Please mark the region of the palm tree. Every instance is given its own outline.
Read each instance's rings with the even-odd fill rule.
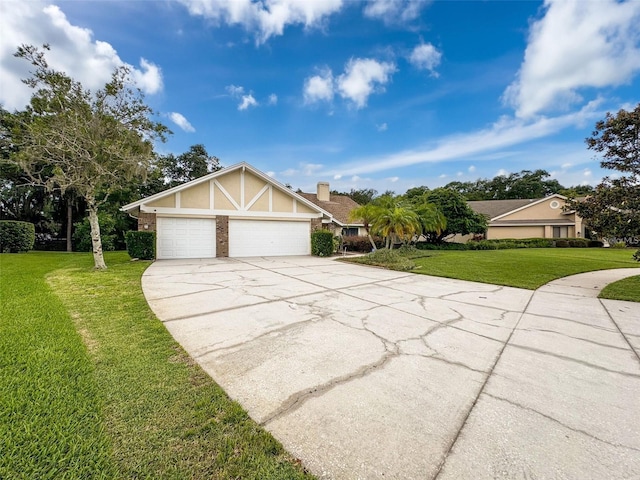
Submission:
[[[382,210],[372,225],[372,229],[379,232],[386,238],[386,247],[392,249],[394,240],[399,238],[404,241],[409,237],[422,232],[422,226],[419,217],[415,212],[405,207],[398,205]]]
[[[427,202],[415,207],[415,211],[419,217],[422,227],[422,229],[425,235],[432,232],[436,234],[437,239],[445,229],[446,231],[447,224],[447,220],[443,213],[438,208],[435,204]]]
[[[352,210],[349,214],[349,220],[353,222],[361,221],[364,227],[373,249],[375,250],[376,246],[371,234],[371,226],[376,220],[380,214],[381,210],[380,208],[372,204],[367,204]]]

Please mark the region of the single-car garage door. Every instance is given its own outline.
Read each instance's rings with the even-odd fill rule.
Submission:
[[[310,221],[281,221],[245,220],[231,219],[229,223],[229,257],[271,256],[298,255],[310,255]]]
[[[163,217],[157,217],[157,259],[186,258],[208,258],[215,257],[216,233],[216,224],[214,219]]]

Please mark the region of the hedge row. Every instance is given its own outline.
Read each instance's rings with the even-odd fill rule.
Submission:
[[[125,235],[125,240],[128,253],[132,259],[135,258],[145,260],[151,260],[155,259],[156,253],[155,247],[156,243],[156,236],[155,232],[149,231],[128,231]]]
[[[356,252],[367,253],[373,250],[371,243],[368,236],[342,236],[341,239],[342,242],[341,247],[346,248],[347,252]],[[380,249],[384,247],[384,240],[380,237],[374,235],[373,239],[376,246],[376,249]]]
[[[422,250],[494,250],[505,249],[528,248],[583,248],[590,247],[594,248],[603,247],[603,242],[581,238],[554,239],[536,238],[530,238],[528,239],[504,239],[471,241],[464,243],[446,242],[442,244],[435,244],[424,242],[417,242],[416,247]]]
[[[8,252],[10,253],[25,252],[33,249],[35,238],[35,229],[34,224],[27,222],[7,220],[2,220],[0,223],[0,253]]]
[[[328,257],[332,255],[335,249],[334,244],[334,238],[333,233],[328,230],[321,229],[313,232],[311,236],[311,251],[312,255],[323,257]]]

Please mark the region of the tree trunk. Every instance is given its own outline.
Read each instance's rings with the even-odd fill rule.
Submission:
[[[67,198],[67,215],[66,238],[66,252],[72,252],[72,222],[73,218],[72,217],[73,211],[71,198]]]
[[[365,227],[366,232],[370,242],[372,246],[373,251],[377,250],[377,248],[373,239],[370,232],[369,228]]]
[[[97,270],[106,269],[107,267],[104,260],[101,241],[99,221],[98,223],[97,207],[93,198],[87,198],[88,209],[91,232],[92,248],[94,260],[94,268]]]

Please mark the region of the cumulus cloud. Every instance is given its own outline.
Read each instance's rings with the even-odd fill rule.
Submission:
[[[320,71],[319,74],[307,78],[304,83],[303,93],[305,103],[310,104],[323,101],[332,102],[334,95],[334,82],[333,75],[330,69],[326,68]]]
[[[331,102],[337,92],[343,98],[353,103],[357,109],[365,107],[369,96],[376,92],[384,92],[384,87],[391,79],[392,74],[397,70],[393,63],[383,62],[368,58],[352,58],[347,62],[343,73],[336,78],[330,68],[324,68],[316,75],[309,77],[305,80],[303,91],[305,105],[324,101]]]
[[[438,77],[438,73],[434,70],[440,63],[442,54],[436,47],[429,43],[422,43],[414,48],[409,56],[410,63],[416,68],[420,70],[428,70],[432,76]]]
[[[380,132],[386,131],[388,128],[388,126],[386,122],[376,126],[377,130]]]
[[[145,93],[152,94],[162,91],[163,85],[161,68],[144,58],[140,59],[140,69],[122,60],[115,49],[108,43],[94,39],[93,32],[89,29],[71,24],[60,7],[36,0],[26,2],[9,0],[0,2],[0,76],[3,82],[0,91],[0,102],[9,110],[23,108],[28,102],[32,91],[20,81],[29,75],[30,66],[23,60],[12,56],[20,44],[40,45],[49,43],[52,49],[45,55],[51,68],[64,72],[82,83],[84,87],[93,90],[103,87],[110,79],[115,68],[125,66],[130,69],[133,82]]]
[[[474,173],[476,171],[476,167],[473,165],[472,165],[468,167],[468,172],[470,173]]]
[[[277,105],[278,101],[278,98],[276,94],[270,94],[268,98],[267,103],[269,105]]]
[[[238,86],[231,84],[233,85],[230,85],[225,88],[226,90],[229,94],[230,95],[235,98],[240,97],[244,92],[244,87],[240,86]]]
[[[580,90],[590,87],[599,88],[627,83],[640,69],[640,2],[633,0],[622,1],[614,0],[585,1],[580,0],[546,0],[544,16],[532,23],[524,59],[516,79],[505,91],[503,99],[515,109],[518,116],[524,118],[555,109],[566,109],[575,104],[583,101]]]
[[[384,86],[391,80],[391,76],[396,70],[394,63],[382,62],[372,59],[351,58],[345,68],[345,72],[336,79],[337,90],[342,97],[353,102],[358,109],[363,108],[367,103],[368,98],[372,93],[384,91]]]
[[[246,110],[250,107],[254,107],[258,106],[258,102],[255,99],[251,94],[247,94],[249,95],[244,95],[241,97],[241,101],[239,105],[238,106],[238,110],[242,111]]]
[[[419,17],[422,8],[428,4],[431,0],[369,0],[364,10],[364,15],[368,17],[380,19],[387,23],[402,23],[414,20]]]
[[[195,128],[191,124],[183,115],[177,112],[172,112],[167,115],[173,123],[174,123],[185,132],[195,132]]]
[[[218,24],[237,25],[244,27],[247,31],[254,32],[256,37],[256,43],[260,44],[266,42],[270,37],[282,35],[286,26],[292,25],[301,25],[307,28],[321,27],[329,16],[340,11],[343,6],[343,0],[262,0],[258,1],[248,0],[179,0],[188,10],[191,15],[203,17]]]

